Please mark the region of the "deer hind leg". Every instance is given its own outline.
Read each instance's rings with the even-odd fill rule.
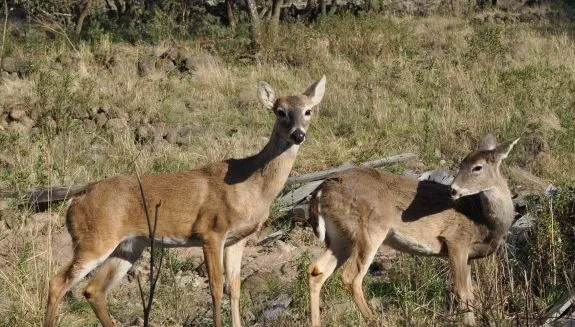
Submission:
[[[350,243],[341,237],[332,229],[327,230],[329,241],[329,245],[327,250],[316,261],[309,265],[307,270],[310,298],[310,307],[312,323],[312,326],[317,327],[321,326],[320,317],[320,297],[321,289],[326,280],[331,276],[331,274],[347,260],[350,254]]]
[[[240,273],[241,269],[241,263],[243,250],[247,240],[246,238],[236,243],[225,248],[225,269],[226,277],[229,288],[228,292],[230,296],[232,316],[232,327],[241,327],[240,303],[241,287],[241,277]]]
[[[108,327],[115,326],[107,309],[107,302],[106,298],[109,291],[128,271],[133,264],[141,255],[146,246],[145,242],[137,241],[132,239],[122,242],[96,272],[84,290],[84,295],[103,326]]]
[[[204,256],[208,272],[208,275],[213,305],[213,312],[214,326],[218,327],[222,327],[221,305],[223,294],[223,260],[224,240],[219,236],[215,235],[210,237],[206,236],[203,241],[204,242],[203,247]]]
[[[461,250],[454,246],[450,247],[448,243],[448,253],[451,270],[453,275],[455,292],[458,298],[459,305],[459,309],[465,312],[463,320],[464,325],[471,326],[476,325],[474,314],[472,310],[473,295],[471,277],[471,267],[468,259],[467,250]]]
[[[83,248],[80,243],[76,249],[72,262],[66,267],[61,270],[50,280],[49,287],[49,291],[46,311],[44,319],[44,327],[51,327],[55,325],[58,308],[61,301],[66,292],[75,285],[90,272],[97,267],[109,256],[113,249],[105,250],[95,248],[87,249]]]
[[[342,281],[348,292],[350,292],[356,305],[365,319],[368,321],[373,321],[375,316],[366,301],[364,296],[362,284],[364,276],[365,276],[375,256],[379,247],[383,241],[383,237],[375,242],[370,242],[370,238],[368,238],[361,243],[354,246],[349,263],[344,269],[342,273]]]

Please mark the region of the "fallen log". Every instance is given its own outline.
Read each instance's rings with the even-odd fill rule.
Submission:
[[[382,166],[386,164],[399,162],[414,158],[417,156],[412,153],[406,153],[402,154],[396,155],[381,159],[365,162],[358,165],[350,164],[345,165],[335,168],[325,170],[292,177],[288,178],[286,185],[296,184],[301,183],[306,183],[319,180],[324,179],[331,174],[345,170],[356,166],[374,168]]]
[[[88,183],[77,184],[66,186],[60,186],[45,188],[32,189],[28,191],[26,196],[28,203],[36,205],[42,205],[47,203],[69,199],[75,194],[87,187]],[[332,173],[342,171],[354,167],[354,164],[345,164],[345,165],[335,168],[294,177],[289,178],[286,185],[302,183],[307,183],[313,181],[321,180]],[[362,163],[358,166],[375,168],[389,163],[393,163],[406,160],[415,157],[415,154],[410,153],[406,153],[372,161]],[[15,192],[0,192],[0,198],[12,198],[19,195]],[[296,195],[301,200],[301,195],[297,194],[292,194],[292,196]],[[310,194],[313,190],[311,188]],[[291,202],[296,203],[297,201]],[[307,194],[302,196],[307,196]]]

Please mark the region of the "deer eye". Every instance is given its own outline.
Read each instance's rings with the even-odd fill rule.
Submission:
[[[313,110],[309,109],[307,110],[306,110],[304,114],[306,115],[304,116],[311,116],[312,112],[312,111]]]
[[[472,170],[473,172],[477,173],[481,171],[483,167],[482,165],[477,165],[473,167]]]
[[[282,118],[286,118],[287,117],[287,113],[286,112],[283,108],[279,107],[276,110],[278,117]]]

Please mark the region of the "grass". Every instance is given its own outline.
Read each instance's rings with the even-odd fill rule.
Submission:
[[[260,57],[254,61],[245,59],[245,28],[239,26],[236,38],[217,38],[214,52],[203,51],[199,40],[182,41],[198,64],[193,74],[156,72],[142,78],[136,72],[138,56],[163,52],[171,46],[170,40],[153,45],[113,42],[105,35],[96,41],[76,43],[77,53],[70,49],[66,39],[47,39],[41,31],[28,26],[26,39],[6,38],[6,53],[30,60],[29,73],[22,79],[4,79],[0,85],[0,109],[21,108],[39,123],[34,133],[0,132],[0,154],[10,158],[10,165],[0,161],[0,189],[16,191],[21,197],[31,187],[78,183],[134,172],[134,162],[140,172],[177,171],[228,158],[253,154],[265,144],[274,119],[257,101],[255,93],[258,80],[266,80],[281,94],[296,94],[323,74],[327,74],[327,93],[317,111],[294,168],[296,174],[403,152],[418,153],[421,166],[454,170],[460,158],[472,149],[483,134],[492,130],[501,140],[521,136],[523,144],[515,149],[504,166],[519,168],[562,187],[558,199],[538,198],[529,203],[529,210],[538,217],[537,225],[519,247],[474,263],[473,272],[483,321],[503,326],[530,323],[558,298],[574,272],[573,218],[575,143],[575,45],[572,24],[544,20],[527,23],[477,24],[473,19],[439,16],[402,18],[372,14],[327,17],[309,25],[298,23],[282,26],[276,43],[265,43]],[[19,228],[0,234],[0,298],[0,326],[41,324],[48,278],[69,259],[61,205],[49,211],[59,217],[51,223],[42,221],[16,199],[7,203]],[[450,278],[443,260],[399,256],[384,277],[368,277],[365,288],[369,298],[376,298],[384,308],[387,325],[411,326],[455,324],[458,318],[453,312]],[[180,325],[186,318],[198,325],[211,325],[207,290],[177,289],[181,303],[173,304],[176,285],[166,283],[159,286],[153,320],[162,325]],[[290,325],[307,325],[307,285],[304,268],[312,255],[295,257],[298,274],[293,281],[271,280],[267,285],[271,294],[289,290],[294,301],[285,314]],[[328,325],[356,326],[364,324],[336,275],[325,284],[323,316]],[[196,126],[186,146],[138,144],[133,138],[133,131],[140,122],[164,122],[168,127],[184,121]],[[109,106],[112,116],[128,116],[131,129],[113,133],[101,128],[90,134],[83,129],[82,119],[93,107]],[[126,322],[140,313],[136,284],[124,282],[111,295],[114,315]],[[62,326],[93,325],[95,318],[82,298],[62,305]],[[60,53],[72,53],[79,61],[70,67],[61,67],[53,62]],[[173,273],[193,267],[193,261],[169,257]],[[243,312],[246,325],[257,322],[260,316],[248,305]],[[106,69],[98,58],[113,53],[116,64]],[[520,191],[524,179],[511,179],[510,183]],[[302,249],[313,248],[314,242],[297,243]],[[287,222],[278,218],[276,225],[286,229]],[[543,145],[534,148],[528,140],[536,140]],[[388,168],[401,173],[402,164]]]

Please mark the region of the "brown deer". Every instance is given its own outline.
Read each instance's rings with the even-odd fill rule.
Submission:
[[[213,303],[214,326],[221,326],[221,302],[223,294],[223,267],[230,287],[233,326],[241,326],[239,309],[241,257],[247,237],[259,228],[268,217],[271,203],[283,187],[293,166],[300,144],[304,141],[312,114],[312,108],[320,103],[324,95],[326,78],[324,77],[310,85],[302,95],[276,98],[275,92],[269,84],[260,81],[258,92],[260,101],[277,116],[270,139],[261,152],[253,156],[242,159],[231,159],[184,172],[143,175],[141,181],[148,207],[152,208],[161,201],[155,239],[156,244],[168,247],[202,246],[204,254]],[[84,293],[101,324],[106,327],[114,325],[107,309],[106,296],[112,285],[120,280],[151,242],[139,184],[135,176],[118,176],[94,183],[77,193],[70,203],[66,217],[67,227],[73,241],[74,253],[72,262],[51,279],[44,326],[54,326],[59,303],[66,292],[96,267],[101,267],[94,274]]]
[[[482,140],[477,150],[468,155],[460,164],[459,171],[450,187],[432,182],[418,181],[405,177],[366,168],[355,168],[330,176],[313,193],[309,208],[310,222],[316,234],[327,246],[326,252],[308,267],[308,273],[312,326],[320,326],[320,295],[321,287],[334,270],[351,258],[351,263],[344,268],[342,280],[365,319],[370,320],[375,318],[363,295],[362,281],[379,247],[383,243],[399,251],[418,255],[448,257],[460,308],[465,310],[464,324],[475,325],[474,315],[471,310],[473,297],[469,261],[491,255],[502,242],[513,221],[514,211],[510,190],[500,171],[500,165],[519,139],[496,145],[495,136],[488,134]]]

